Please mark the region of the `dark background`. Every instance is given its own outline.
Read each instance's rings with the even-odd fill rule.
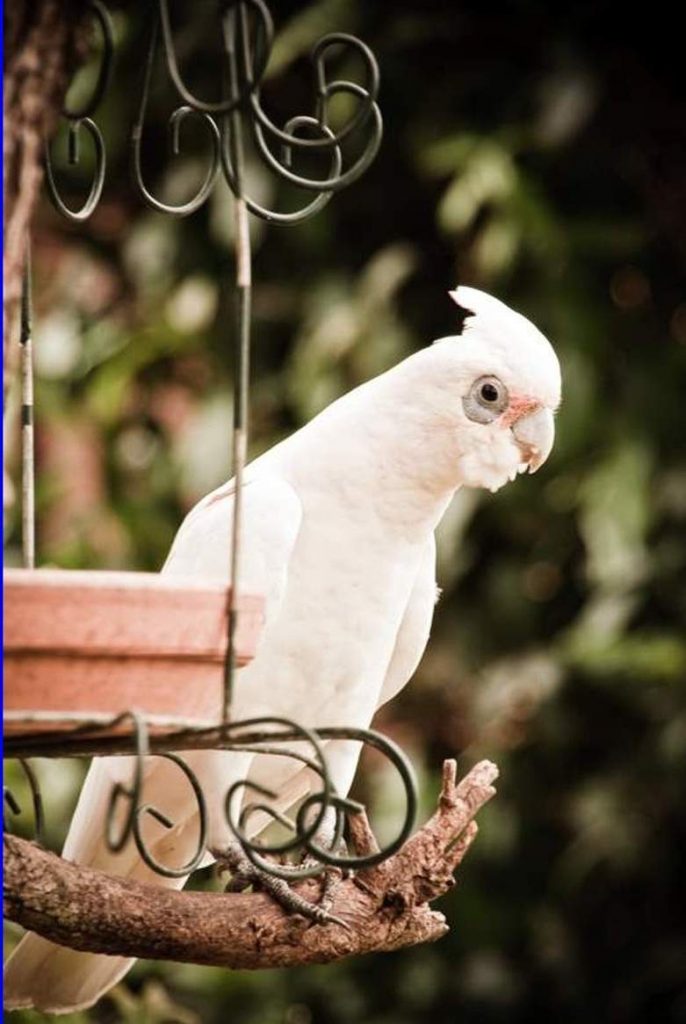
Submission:
[[[313,220],[292,230],[255,224],[252,424],[254,453],[275,442],[340,393],[456,327],[447,291],[458,281],[489,290],[532,318],[554,343],[563,365],[564,395],[553,456],[537,476],[521,478],[496,495],[462,492],[439,535],[441,599],[429,648],[415,680],[376,722],[409,749],[421,778],[424,816],[432,808],[442,757],[458,755],[463,769],[485,755],[501,765],[499,794],[480,816],[481,833],[442,909],[452,932],[436,945],[314,968],[253,974],[143,962],[99,1008],[64,1020],[253,1024],[392,1024],[452,1020],[464,1023],[686,1021],[686,929],[684,922],[686,698],[686,461],[684,457],[686,338],[686,165],[683,39],[665,4],[636,9],[608,3],[370,3],[328,0],[318,4],[272,4],[280,40],[264,100],[277,122],[312,108],[308,48],[326,30],[354,31],[372,47],[381,64],[385,142],[372,168]],[[116,8],[118,47],[114,82],[97,118],[107,139],[109,164],[104,200],[87,226],[75,230],[43,203],[34,229],[39,474],[38,541],[42,565],[158,569],[185,510],[228,474],[233,314],[230,199],[222,187],[194,217],[179,222],[148,211],[136,196],[127,173],[127,137],[137,99],[150,12]],[[160,60],[146,126],[144,164],[147,184],[165,196],[185,197],[202,174],[203,134],[189,124],[179,158],[169,157],[164,124],[175,103]],[[175,5],[176,37],[185,74],[203,96],[216,98],[218,22],[213,4]],[[64,834],[79,770],[66,763],[44,775],[55,843]],[[394,810],[386,779],[370,761],[360,784],[381,819]],[[266,201],[286,208],[293,197],[251,160],[248,186]],[[10,510],[9,560],[18,561],[17,508]],[[16,482],[18,452],[15,428],[7,441]],[[74,171],[59,178],[76,203]],[[55,162],[64,166],[64,141],[56,141]],[[21,1012],[16,1024],[43,1018]]]

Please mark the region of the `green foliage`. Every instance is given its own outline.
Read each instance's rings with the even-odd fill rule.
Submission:
[[[308,70],[301,57],[322,31],[357,31],[380,57],[386,137],[378,159],[363,179],[300,229],[254,227],[255,261],[252,446],[255,453],[274,443],[338,395],[455,326],[447,291],[458,280],[492,291],[532,318],[553,341],[562,359],[565,386],[555,451],[545,468],[494,495],[460,494],[439,533],[440,582],[444,589],[428,651],[414,681],[378,722],[407,745],[421,770],[423,809],[430,811],[442,757],[460,754],[462,768],[481,755],[500,762],[501,792],[481,817],[481,833],[443,910],[453,930],[437,945],[318,968],[252,974],[165,964],[138,964],[128,981],[92,1012],[63,1018],[71,1024],[100,1021],[260,1024],[406,1024],[429,1020],[472,1022],[674,1022],[686,1020],[686,934],[680,909],[685,839],[683,797],[686,784],[686,479],[683,384],[686,361],[686,308],[683,291],[684,106],[678,99],[660,11],[636,21],[613,5],[450,5],[329,0],[318,5],[277,4],[278,70],[294,65],[265,89],[268,106],[285,119],[301,103]],[[84,232],[68,228],[44,205],[35,240],[40,486],[38,539],[41,561],[69,566],[158,568],[186,508],[228,473],[233,313],[230,206],[221,189],[205,211],[181,223],[141,209],[126,182],[126,140],[148,16],[143,6],[117,15],[122,50],[102,123],[111,150],[106,201]],[[145,179],[179,195],[202,173],[202,136],[189,130],[190,157],[166,156],[163,123],[172,103],[160,70],[146,129]],[[51,841],[60,840],[77,780],[70,765],[43,772],[53,819]],[[370,762],[359,785],[370,794],[381,823],[392,798]],[[291,199],[249,161],[250,187],[284,205]],[[203,95],[212,96],[211,67],[198,58],[188,71]],[[17,522],[9,531],[9,558],[18,559]],[[192,53],[198,39],[190,20],[181,29]],[[25,1012],[16,1024],[42,1019]]]

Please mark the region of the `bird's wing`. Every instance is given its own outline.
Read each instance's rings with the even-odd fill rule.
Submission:
[[[280,477],[271,475],[249,479],[244,485],[242,495],[240,586],[243,591],[262,593],[267,601],[267,620],[271,616],[283,596],[289,559],[300,527],[303,512],[300,500],[291,485]],[[205,579],[228,579],[230,565],[230,544],[236,484],[230,481],[195,505],[178,531],[162,570],[164,574],[195,576]]]
[[[396,695],[407,683],[414,673],[427,645],[437,597],[436,576],[436,549],[435,540],[432,534],[425,547],[417,574],[398,632],[394,649],[380,694],[377,707],[380,707]]]
[[[125,973],[132,961],[125,958],[96,956],[59,947],[31,933],[23,939],[5,966],[5,1004],[8,1008],[28,1006],[55,1012],[89,1006]],[[274,475],[252,479],[244,488],[242,553],[240,581],[243,591],[261,594],[266,598],[265,631],[277,613],[286,587],[289,560],[303,519],[300,500],[290,484]],[[113,783],[131,780],[133,758],[94,758],[83,788],[62,853],[66,858],[113,874],[180,889],[186,878],[166,879],[152,872],[141,859],[132,841],[118,855],[109,850],[104,841],[104,823]],[[179,530],[163,570],[166,574],[226,580],[229,573],[229,542],[235,492],[231,482],[201,501],[189,514]],[[197,842],[196,800],[175,766],[157,757],[146,762],[144,780],[144,800],[166,813],[177,824],[167,832],[146,815],[141,827],[153,855],[163,863],[182,864],[192,856]],[[186,759],[205,783],[204,757],[212,770],[215,758],[221,757],[222,793],[205,793],[211,815],[223,813],[223,795],[232,781],[247,775],[253,754],[200,751],[188,754]]]
[[[290,555],[303,517],[300,500],[288,483],[274,476],[255,480],[245,486],[243,498],[243,529],[240,584],[242,591],[264,595],[266,607],[264,633],[278,611],[286,585]],[[166,575],[226,580],[229,572],[230,533],[235,492],[231,482],[194,507],[181,525],[162,571]],[[119,874],[127,872],[125,851],[113,857],[106,849],[100,824],[111,783],[131,778],[133,758],[99,758],[94,761],[71,824],[63,853],[67,858]],[[184,787],[169,787],[166,781],[175,772],[168,762],[155,758],[147,761],[145,775],[145,799],[164,809],[174,821],[184,821],[183,802],[192,811],[194,804]],[[135,862],[138,852],[132,847],[128,855]],[[100,863],[102,856],[107,860],[107,867]],[[157,795],[162,804],[154,803]]]
[[[436,577],[436,549],[434,536],[432,534],[423,552],[417,574],[397,635],[396,641],[377,704],[377,709],[391,699],[409,682],[417,667],[427,645],[437,596]],[[338,794],[346,795],[352,783],[361,749],[359,741],[337,740],[324,742],[327,765]],[[309,793],[321,790],[321,780],[309,768],[301,768],[291,777],[287,786],[280,790],[278,799],[274,802],[280,811],[286,812]],[[255,823],[266,824],[267,819],[256,816]],[[264,785],[269,778],[257,778]]]

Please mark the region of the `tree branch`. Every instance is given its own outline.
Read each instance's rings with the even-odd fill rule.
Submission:
[[[480,762],[458,785],[455,761],[445,761],[437,813],[392,859],[340,882],[331,911],[346,922],[348,929],[334,924],[320,926],[286,914],[263,893],[237,894],[179,892],[115,877],[73,864],[25,840],[6,834],[4,853],[6,917],[62,945],[93,952],[249,969],[327,962],[355,954],[394,949],[440,938],[449,930],[444,917],[427,905],[454,884],[453,874],[477,834],[474,815],[493,796],[497,767],[490,762]],[[350,820],[351,843],[358,853],[369,852],[376,844],[365,817],[359,814]],[[311,880],[301,884],[297,890],[308,899],[316,899],[320,882]]]

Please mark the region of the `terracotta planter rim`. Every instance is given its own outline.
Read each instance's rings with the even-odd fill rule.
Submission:
[[[230,590],[226,583],[134,572],[45,569],[10,569],[5,571],[5,687],[6,729],[13,734],[23,729],[70,728],[86,722],[108,722],[121,713],[138,707],[147,719],[173,719],[176,727],[216,726],[222,715]],[[263,623],[264,600],[255,594],[239,594],[234,642],[237,667],[245,666],[253,659]]]

